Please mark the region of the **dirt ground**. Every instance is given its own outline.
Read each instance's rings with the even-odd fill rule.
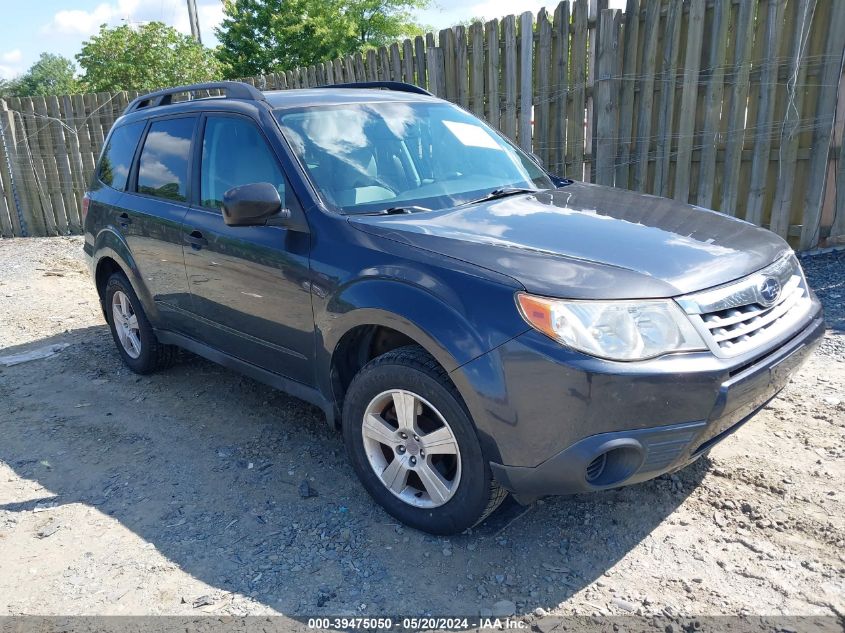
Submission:
[[[830,329],[823,346],[769,407],[705,458],[675,475],[616,491],[540,501],[526,509],[512,502],[470,534],[438,539],[400,526],[371,502],[347,464],[340,436],[330,430],[316,408],[189,354],[172,370],[149,377],[137,377],[122,366],[101,315],[78,238],[0,240],[0,357],[67,343],[50,357],[0,368],[0,614],[283,614],[300,623],[304,615],[517,613],[536,623],[551,614],[734,614],[845,615],[845,318],[845,254],[832,253],[805,260],[809,278],[827,305]],[[317,496],[302,498],[299,487],[306,478]]]

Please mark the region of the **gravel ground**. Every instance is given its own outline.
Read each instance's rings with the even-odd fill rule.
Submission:
[[[845,252],[803,258],[808,277],[825,303],[830,327],[821,348],[770,407],[700,461],[674,475],[615,491],[540,501],[526,508],[510,503],[470,534],[441,539],[403,528],[371,502],[346,463],[341,440],[313,407],[201,359],[187,356],[172,370],[146,378],[129,373],[119,361],[85,268],[78,237],[0,241],[0,356],[67,343],[50,357],[0,369],[0,614],[283,614],[295,624],[315,614],[442,614],[515,613],[531,620],[540,631],[550,614],[690,614],[845,615],[845,308]],[[307,481],[312,496],[301,496],[302,482]]]

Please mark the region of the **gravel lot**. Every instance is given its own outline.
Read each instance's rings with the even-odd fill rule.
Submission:
[[[826,305],[830,329],[821,348],[776,401],[701,461],[672,476],[617,491],[540,501],[526,509],[511,502],[470,534],[440,539],[402,528],[372,503],[347,465],[341,440],[313,407],[188,354],[174,369],[151,377],[136,377],[120,364],[83,262],[80,238],[0,240],[0,357],[57,344],[68,344],[50,357],[0,369],[0,614],[283,614],[296,622],[315,614],[466,614],[514,612],[527,617],[542,631],[545,614],[734,614],[845,615],[845,252],[829,253],[802,260],[811,282]],[[299,492],[305,479],[316,496],[303,498]]]

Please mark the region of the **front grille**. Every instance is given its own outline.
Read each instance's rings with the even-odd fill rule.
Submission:
[[[788,254],[764,269],[729,285],[682,298],[678,302],[685,310],[714,354],[721,357],[732,357],[758,349],[785,333],[797,328],[808,314],[811,306],[810,293],[798,262],[794,255]],[[771,287],[776,287],[780,289],[776,296],[772,296]],[[769,293],[766,297],[762,289],[768,284]]]
[[[767,308],[756,302],[735,308],[702,314],[701,317],[713,340],[720,348],[729,352],[738,349],[742,350],[756,345],[755,338],[765,334],[769,329],[778,327],[780,319],[788,318],[790,310],[808,294],[802,285],[800,277],[795,276],[790,279],[788,286],[784,288],[777,303]]]

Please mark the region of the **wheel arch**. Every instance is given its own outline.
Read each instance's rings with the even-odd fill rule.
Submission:
[[[142,304],[144,310],[152,322],[157,319],[158,313],[154,302],[140,273],[136,262],[124,238],[111,228],[105,228],[97,235],[94,248],[94,261],[93,265],[95,284],[105,316],[106,309],[103,303],[105,285],[109,277],[116,272],[121,272],[125,275]]]
[[[327,301],[323,311],[314,313],[318,336],[318,347],[316,373],[320,389],[330,397],[340,413],[346,388],[357,370],[374,357],[401,346],[411,344],[418,345],[437,361],[447,374],[490,349],[491,345],[459,311],[429,292],[411,284],[382,279],[361,281],[346,288]]]

